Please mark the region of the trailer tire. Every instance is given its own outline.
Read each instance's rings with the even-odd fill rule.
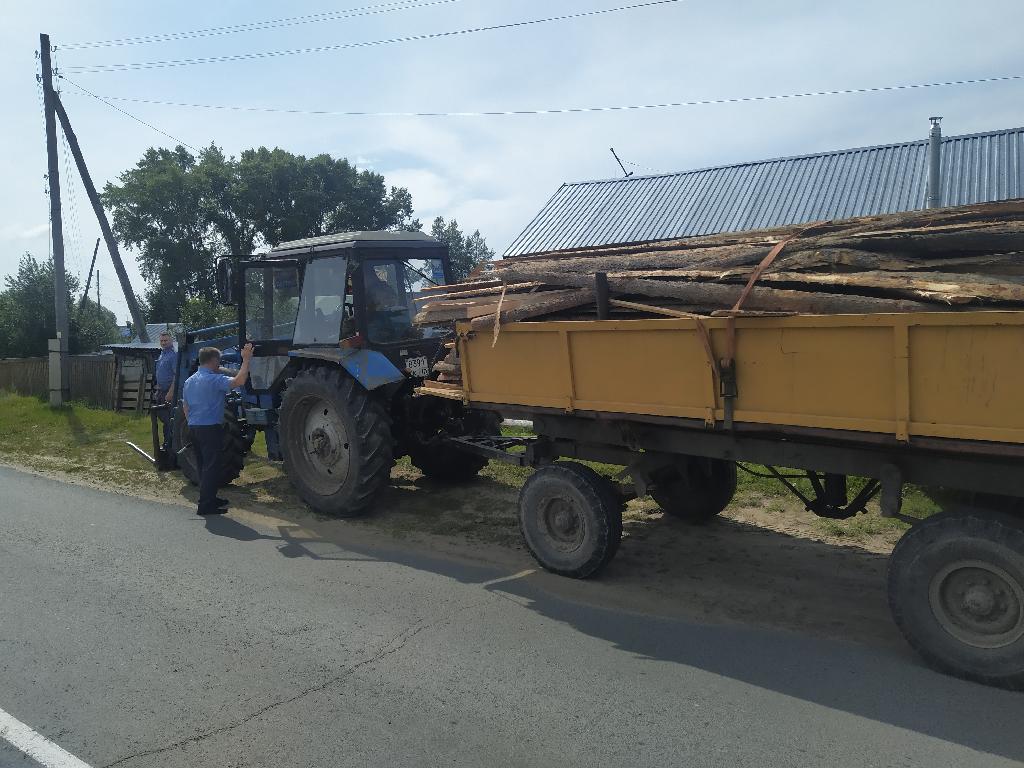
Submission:
[[[686,457],[676,463],[656,472],[650,494],[653,499],[666,514],[693,524],[705,523],[720,513],[728,506],[736,492],[738,480],[736,464],[731,461],[693,457]]]
[[[251,450],[255,437],[255,432],[238,420],[235,408],[229,405],[225,407],[224,434],[222,453],[222,471],[220,486],[227,486],[239,477],[244,466],[245,457]],[[172,448],[175,452],[177,464],[183,475],[194,485],[199,484],[199,470],[194,449],[190,445],[187,421],[179,406],[173,417]],[[187,445],[189,446],[184,452],[180,450]]]
[[[421,440],[414,443],[410,452],[410,462],[426,476],[440,483],[457,484],[472,480],[489,463],[486,457],[461,450],[444,441],[443,436],[439,435],[427,440]],[[466,433],[473,435],[500,435],[501,417],[494,413],[484,413],[475,416],[472,420],[471,429]]]
[[[898,542],[889,561],[888,582],[889,603],[895,621],[908,641],[931,666],[949,674],[984,684],[1024,691],[1024,525],[1021,520],[1008,514],[978,509],[966,509],[941,513],[913,526]]]
[[[353,517],[365,513],[388,483],[394,462],[394,443],[391,431],[391,417],[381,401],[366,390],[343,370],[324,366],[316,366],[299,372],[285,390],[280,411],[280,433],[286,474],[304,501],[316,511],[339,517]]]
[[[610,481],[585,465],[572,462],[555,462],[539,469],[528,478],[519,494],[520,529],[527,547],[537,562],[547,570],[565,576],[582,579],[595,575],[614,557],[622,537],[622,503]]]

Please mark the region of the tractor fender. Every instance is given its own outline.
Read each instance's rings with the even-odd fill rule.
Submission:
[[[294,358],[321,361],[341,366],[367,390],[373,390],[389,384],[406,380],[405,374],[395,367],[388,358],[381,353],[373,350],[324,348],[305,348],[289,351],[289,356]]]

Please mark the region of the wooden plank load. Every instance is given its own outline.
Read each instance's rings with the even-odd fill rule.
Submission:
[[[593,318],[595,314],[595,273],[607,274],[612,318],[750,313],[850,314],[971,309],[1024,309],[1024,200],[990,203],[657,242],[621,244],[535,254],[495,261],[485,273],[464,283],[428,289],[421,298],[417,323],[424,324],[463,319],[478,327],[533,318]]]

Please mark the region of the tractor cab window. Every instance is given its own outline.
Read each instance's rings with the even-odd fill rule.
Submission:
[[[299,298],[297,270],[292,266],[262,267],[247,269],[245,275],[245,313],[247,338],[254,341],[291,340],[295,324]]]
[[[412,324],[417,311],[417,299],[422,298],[424,288],[445,283],[442,261],[438,259],[367,259],[361,266],[368,336],[371,341],[381,343],[409,341],[441,335],[447,331],[444,327],[419,327]]]
[[[303,289],[296,322],[294,340],[296,344],[337,344],[343,337],[343,323],[347,326],[351,325],[352,310],[347,270],[348,260],[343,256],[314,259],[306,266],[303,282]]]

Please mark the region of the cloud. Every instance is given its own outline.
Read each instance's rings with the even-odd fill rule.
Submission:
[[[31,240],[45,235],[49,229],[49,223],[43,223],[28,227],[20,224],[13,223],[3,226],[0,230],[0,240],[10,241],[17,240]]]

